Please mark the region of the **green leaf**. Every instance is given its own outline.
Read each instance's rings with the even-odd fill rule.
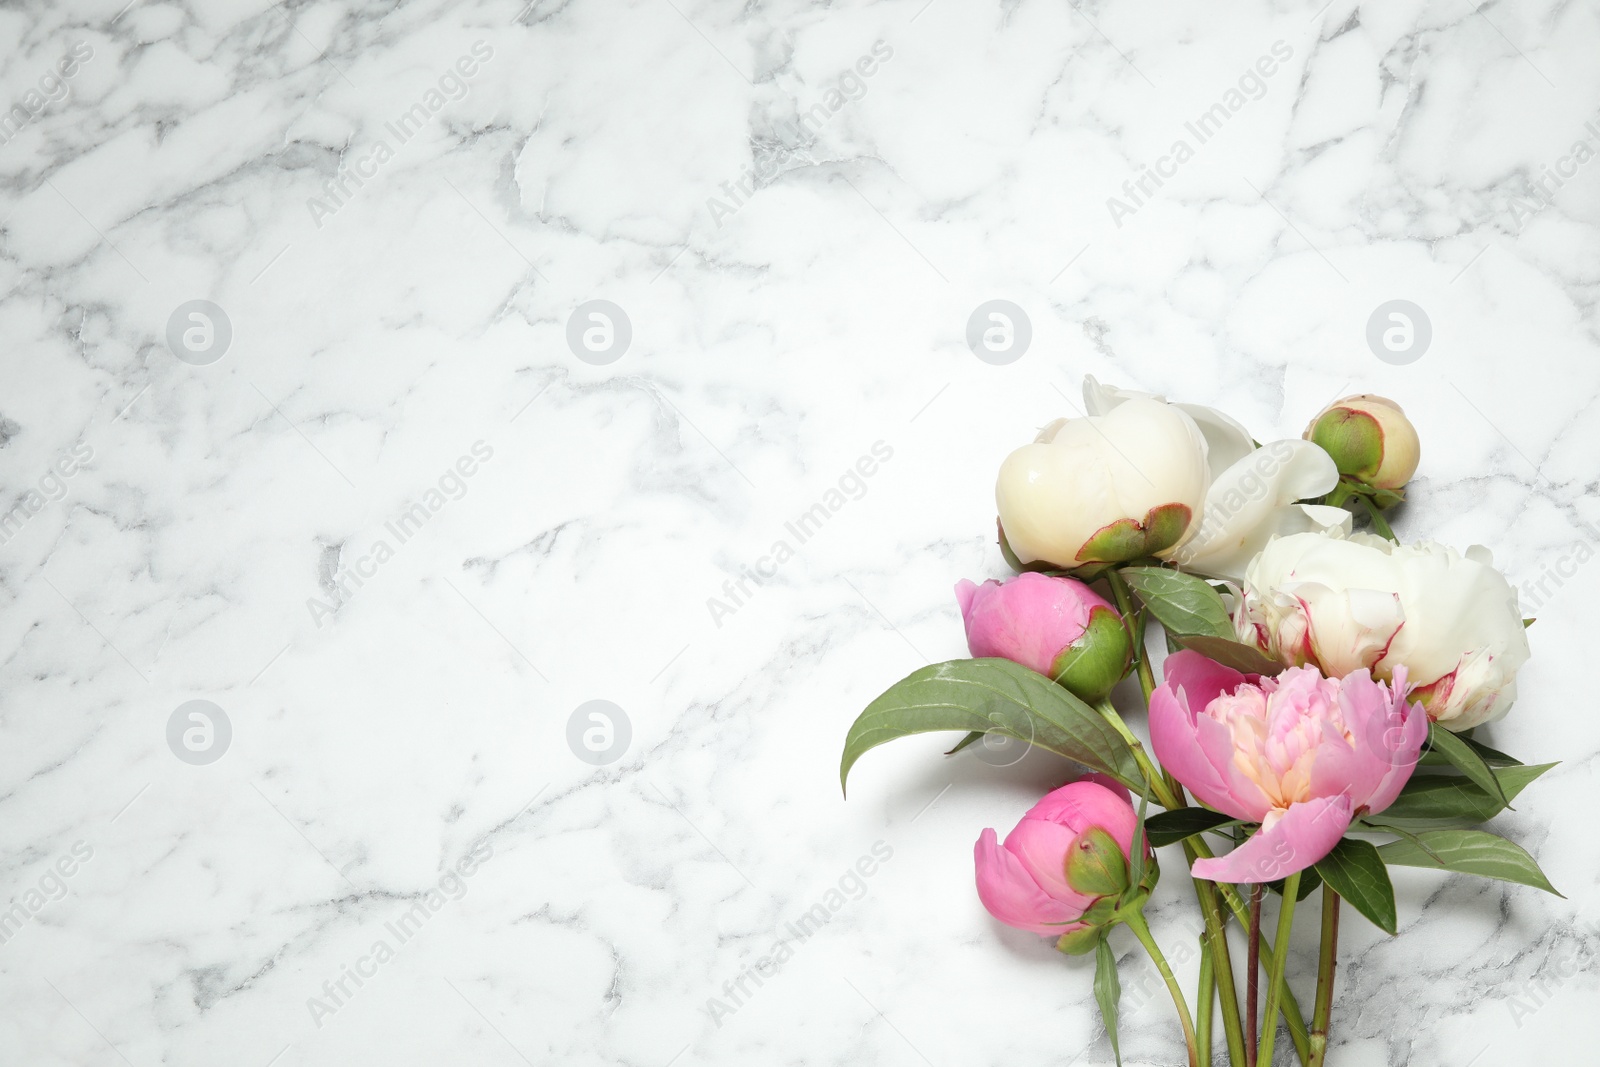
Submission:
[[[1516,844],[1490,832],[1475,830],[1437,830],[1424,832],[1380,846],[1377,851],[1386,864],[1443,870],[1477,875],[1531,886],[1559,896],[1532,856]]]
[[[1220,595],[1207,583],[1201,579],[1173,569],[1158,567],[1125,567],[1119,572],[1143,603],[1170,634],[1234,638],[1234,628]]]
[[[1486,821],[1505,809],[1499,799],[1464,777],[1428,774],[1413,776],[1392,805],[1380,812],[1362,817],[1362,822],[1379,827],[1392,826],[1407,830],[1456,829],[1472,827]],[[1557,764],[1531,766],[1517,765],[1492,769],[1506,799],[1513,801],[1523,788]]]
[[[1509,755],[1492,748],[1477,741],[1464,732],[1452,735],[1458,740],[1464,743],[1476,753],[1482,761],[1492,767],[1499,767],[1521,765],[1521,761]],[[1440,751],[1430,748],[1424,750],[1418,761],[1419,765],[1430,766],[1452,765],[1451,761]]]
[[[1181,635],[1178,640],[1186,648],[1194,650],[1219,663],[1244,673],[1273,676],[1285,670],[1285,665],[1266,656],[1253,646],[1229,638],[1195,635]]]
[[[886,742],[907,735],[939,731],[995,732],[1055,753],[1113,777],[1134,789],[1144,788],[1134,756],[1118,733],[1100,714],[1040,674],[1002,658],[952,660],[919,669],[891,687],[862,711],[848,732],[841,760],[841,787],[845,785],[849,771],[863,753]]]
[[[956,754],[972,744],[982,739],[985,735],[983,731],[971,731],[959,742],[952,748],[944,753],[947,756]]]
[[[1147,838],[1152,847],[1161,847],[1173,844],[1205,831],[1239,823],[1225,814],[1198,807],[1187,807],[1162,812],[1148,818],[1145,827]]]
[[[1295,902],[1302,902],[1323,883],[1321,878],[1314,867],[1302,871]],[[1281,879],[1267,884],[1268,889],[1281,897],[1286,880]]]
[[[1482,743],[1471,737],[1464,734],[1455,735],[1467,743],[1482,759],[1492,767],[1517,766],[1522,765],[1521,761],[1507,754]]]
[[[1393,936],[1397,931],[1397,914],[1392,884],[1377,848],[1369,842],[1353,838],[1343,838],[1330,853],[1315,865],[1315,870],[1325,883],[1377,926]]]
[[[1430,723],[1429,742],[1429,751],[1437,751],[1474,783],[1499,802],[1502,807],[1509,806],[1509,801],[1492,770],[1484,760],[1468,743],[1437,723]]]
[[[1118,1004],[1121,992],[1114,954],[1103,936],[1096,946],[1096,966],[1093,988],[1113,1050],[1117,1066],[1121,1065],[1118,1035]]]

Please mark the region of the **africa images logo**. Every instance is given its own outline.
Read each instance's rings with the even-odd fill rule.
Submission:
[[[342,158],[336,175],[323,183],[323,197],[308,197],[306,206],[316,227],[321,230],[325,218],[333,216],[350,202],[356,192],[378,175],[380,169],[395,157],[397,147],[403,146],[420,132],[448,103],[462,100],[470,93],[471,80],[494,55],[493,47],[480,39],[471,46],[470,55],[463,55],[437,79],[436,86],[427,89],[419,100],[383,127],[394,139],[394,148],[385,137],[378,137],[360,153],[348,153]]]
[[[1117,228],[1153,198],[1166,181],[1176,176],[1180,167],[1195,157],[1198,148],[1214,138],[1234,116],[1244,109],[1249,102],[1261,100],[1269,90],[1268,81],[1294,54],[1293,48],[1281,39],[1272,44],[1269,53],[1261,56],[1238,77],[1236,85],[1226,90],[1217,102],[1183,126],[1190,138],[1180,137],[1174,142],[1169,152],[1159,157],[1152,166],[1145,164],[1138,177],[1124,182],[1122,188],[1126,200],[1114,196],[1107,199],[1107,209]]]

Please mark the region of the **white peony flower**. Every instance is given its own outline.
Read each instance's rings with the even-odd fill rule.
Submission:
[[[1387,681],[1403,665],[1416,688],[1411,697],[1422,702],[1433,720],[1456,732],[1502,717],[1515,699],[1515,674],[1531,654],[1515,592],[1480,545],[1463,554],[1432,541],[1402,546],[1369,534],[1303,533],[1274,540],[1248,567],[1234,625],[1240,638],[1287,665],[1314,664],[1331,677],[1342,677],[1362,668]]]
[[[1222,412],[1201,405],[1170,404],[1157,396],[1102,386],[1091,376],[1083,384],[1087,418],[1056,420],[1033,444],[1017,451],[1003,464],[997,494],[1001,522],[1009,544],[1022,563],[1044,560],[1066,569],[1097,561],[1117,562],[1149,555],[1173,560],[1186,569],[1238,582],[1250,560],[1275,536],[1328,528],[1349,531],[1351,515],[1342,509],[1294,503],[1332,491],[1339,477],[1332,460],[1321,448],[1302,440],[1283,440],[1258,448],[1244,427]]]
[[[1001,465],[996,487],[996,503],[1005,538],[1020,562],[1046,561],[1067,569],[1094,562],[1119,562],[1169,551],[1181,543],[1200,509],[1209,479],[1205,442],[1192,418],[1178,409],[1153,399],[1129,399],[1103,415],[1057,420],[1041,432],[1034,442],[1015,451]]]

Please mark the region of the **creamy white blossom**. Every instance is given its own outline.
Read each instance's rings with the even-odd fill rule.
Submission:
[[[1008,544],[1021,562],[1046,561],[1067,568],[1093,562],[1117,562],[1168,551],[1182,543],[1200,509],[1209,480],[1205,441],[1192,418],[1176,408],[1155,400],[1139,398],[1125,401],[1103,415],[1057,420],[1041,432],[1034,442],[1014,451],[1002,464],[996,486],[997,509]]]
[[[1431,718],[1451,730],[1462,730],[1503,717],[1516,697],[1515,675],[1529,656],[1529,646],[1515,592],[1481,545],[1463,553],[1431,541],[1401,546],[1369,534],[1305,533],[1273,540],[1249,566],[1234,621],[1239,637],[1287,665],[1315,664],[1330,676],[1341,677],[1364,667],[1385,681],[1403,664]]]
[[[1247,564],[1273,537],[1326,528],[1350,529],[1350,514],[1342,509],[1295,503],[1329,493],[1339,480],[1333,461],[1321,448],[1302,440],[1279,440],[1258,448],[1245,427],[1222,412],[1204,405],[1173,403],[1149,394],[1103,386],[1091,376],[1084,379],[1085,419],[1057,420],[1042,433],[1038,442],[1007,459],[997,491],[1003,529],[1022,562],[1045,560],[1067,568],[1089,561],[1133,558],[1120,552],[1169,558],[1186,569],[1238,582]],[[1182,528],[1141,542],[1131,527],[1149,527],[1149,512],[1167,506],[1157,517]],[[1053,445],[1057,451],[1035,451],[1039,443]]]

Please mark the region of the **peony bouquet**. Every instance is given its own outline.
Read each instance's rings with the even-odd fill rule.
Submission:
[[[1556,892],[1525,849],[1481,827],[1552,765],[1526,766],[1472,735],[1509,711],[1529,648],[1515,593],[1481,546],[1463,552],[1432,542],[1399,544],[1385,519],[1419,465],[1419,436],[1398,405],[1374,395],[1347,397],[1315,416],[1302,439],[1259,444],[1231,417],[1212,409],[1085,382],[1086,417],[1058,420],[1002,462],[996,487],[1000,549],[1016,576],[955,587],[972,657],[920,668],[875,699],[850,727],[841,761],[841,784],[864,752],[904,734],[966,730],[952,754],[976,744],[1030,744],[1071,759],[1087,772],[1043,797],[1003,840],[985,828],[974,849],[978,899],[999,922],[1050,937],[1063,954],[1095,956],[1093,987],[1117,1059],[1117,965],[1107,937],[1123,925],[1151,956],[1176,1008],[1191,1064],[1271,1065],[1281,1031],[1305,1067],[1319,1067],[1328,1053],[1341,903],[1392,935],[1399,921],[1388,866],[1419,867],[1495,878]],[[1178,982],[1142,914],[1160,873],[1157,851],[1185,862],[1203,922],[1198,987],[1191,996]],[[1315,991],[1307,1003],[1284,980],[1296,907],[1320,890],[1321,932]],[[1110,699],[1114,686],[1133,675],[1147,715],[1147,746]]]

